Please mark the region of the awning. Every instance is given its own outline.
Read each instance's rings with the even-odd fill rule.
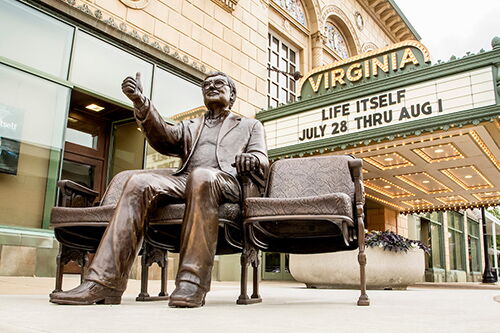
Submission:
[[[498,120],[459,128],[454,128],[444,131],[407,138],[396,138],[392,141],[342,151],[342,153],[352,154],[364,160],[364,180],[367,198],[381,203],[403,213],[408,213],[441,210],[453,210],[500,205],[500,150],[498,146],[500,139],[500,123]]]

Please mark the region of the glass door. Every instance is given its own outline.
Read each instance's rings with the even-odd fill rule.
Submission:
[[[65,149],[61,175],[61,179],[69,179],[94,190],[100,193],[104,193],[107,182],[113,174],[112,170],[118,172],[123,170],[142,168],[142,159],[144,152],[144,140],[142,134],[137,129],[132,110],[123,107],[114,103],[79,90],[73,90],[72,93],[65,135]],[[134,161],[127,165],[126,161]]]
[[[114,122],[112,126],[113,130],[112,138],[111,161],[109,168],[109,175],[108,179],[110,180],[118,173],[126,170],[143,169],[144,165],[145,145],[145,138],[134,119]]]
[[[105,120],[98,117],[94,117],[83,112],[73,109],[69,113],[66,131],[65,149],[61,175],[61,179],[68,179],[99,192],[103,194],[105,178],[104,175],[107,158],[106,153],[109,142],[109,123]]]

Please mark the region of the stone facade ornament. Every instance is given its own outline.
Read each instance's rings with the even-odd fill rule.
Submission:
[[[354,17],[355,15],[355,20],[357,28],[361,31],[364,27],[364,19],[360,12],[355,12]]]
[[[135,9],[142,9],[146,7],[149,4],[150,0],[119,0],[126,6]]]
[[[312,43],[312,52],[313,68],[318,67],[323,65],[323,49],[326,43],[327,39],[325,35],[320,31],[315,32],[311,37]]]
[[[222,8],[227,11],[230,12],[234,11],[239,0],[211,0],[214,2]]]

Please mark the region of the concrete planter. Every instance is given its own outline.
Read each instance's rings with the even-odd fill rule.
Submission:
[[[290,255],[290,271],[295,280],[305,283],[307,287],[326,288],[359,288],[359,266],[357,258],[358,250],[341,252],[320,254],[302,255]],[[366,247],[367,262],[366,271],[368,289],[383,289],[387,288],[398,289],[406,289],[408,285],[423,281],[425,268],[424,250],[414,249],[400,253],[385,251],[381,248]]]

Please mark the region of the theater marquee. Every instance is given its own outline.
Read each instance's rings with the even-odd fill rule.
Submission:
[[[270,149],[358,132],[365,130],[414,121],[420,119],[433,117],[495,104],[495,87],[492,66],[483,68],[424,82],[325,106],[265,123],[266,132],[268,137],[268,145]]]
[[[441,210],[456,210],[500,205],[500,42],[493,40],[493,50],[468,55],[432,65],[426,47],[415,41],[403,42],[314,69],[300,81],[301,99],[296,101],[260,112],[256,117],[264,123],[271,160],[327,154],[350,154],[364,161],[363,175],[367,198],[400,213],[417,213]]]
[[[429,52],[424,45],[417,41],[404,41],[384,48],[372,51],[356,56],[338,61],[328,65],[316,68],[305,76],[300,82],[301,90],[301,96],[306,98],[332,92],[340,88],[354,86],[358,84],[372,80],[398,75],[423,66],[430,62]]]

